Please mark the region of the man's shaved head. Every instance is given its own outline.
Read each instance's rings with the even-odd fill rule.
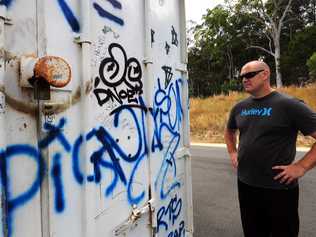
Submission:
[[[247,71],[245,72],[249,71],[262,70],[266,70],[269,74],[270,76],[270,68],[265,62],[257,60],[253,61],[251,61],[244,65],[242,69],[242,71]]]

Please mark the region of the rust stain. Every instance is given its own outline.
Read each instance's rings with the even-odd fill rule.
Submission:
[[[0,92],[4,93],[5,97],[6,104],[7,104],[11,107],[20,112],[32,115],[33,116],[35,116],[37,111],[37,107],[36,104],[32,103],[28,103],[23,101],[20,101],[11,96],[8,93],[7,94],[3,85],[0,85]]]
[[[2,86],[0,86],[0,92],[4,93],[6,102],[9,106],[19,112],[25,113],[35,117],[38,114],[37,103],[20,101],[11,96],[7,93],[5,92],[5,88]],[[42,112],[44,112],[48,109],[50,110],[49,111],[54,113],[57,114],[64,112],[72,106],[78,103],[81,99],[81,87],[79,86],[74,92],[68,100],[60,102],[61,103],[49,105],[49,107],[44,107]],[[92,89],[92,81],[87,81],[85,85],[84,92],[85,90],[85,95],[88,95]]]
[[[63,59],[59,57],[53,56],[46,56],[42,58],[35,64],[34,73],[36,78],[44,78],[51,85],[58,88],[66,86],[70,81],[71,79],[71,69],[68,63]]]

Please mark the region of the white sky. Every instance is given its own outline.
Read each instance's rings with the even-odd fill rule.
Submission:
[[[224,2],[224,0],[185,0],[186,8],[186,16],[187,20],[193,20],[197,22],[197,23],[201,23],[201,22],[202,14],[203,16],[206,12],[206,9],[209,8],[211,9],[217,5]]]

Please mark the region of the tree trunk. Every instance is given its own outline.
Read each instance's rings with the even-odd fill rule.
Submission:
[[[277,88],[281,88],[283,85],[281,72],[280,63],[280,59],[281,55],[280,50],[280,34],[278,34],[275,38],[274,42],[275,48],[275,61],[276,79],[276,84]]]

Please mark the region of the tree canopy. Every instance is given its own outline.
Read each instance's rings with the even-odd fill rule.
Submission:
[[[272,72],[272,82],[278,86],[296,84],[300,85],[313,79],[307,62],[316,50],[316,0],[234,0],[226,0],[226,3],[207,11],[201,24],[191,27],[194,37],[189,48],[189,64],[190,92],[192,96],[207,96],[228,91],[241,89],[240,82],[237,77],[241,68],[248,60],[262,59],[270,65]]]

